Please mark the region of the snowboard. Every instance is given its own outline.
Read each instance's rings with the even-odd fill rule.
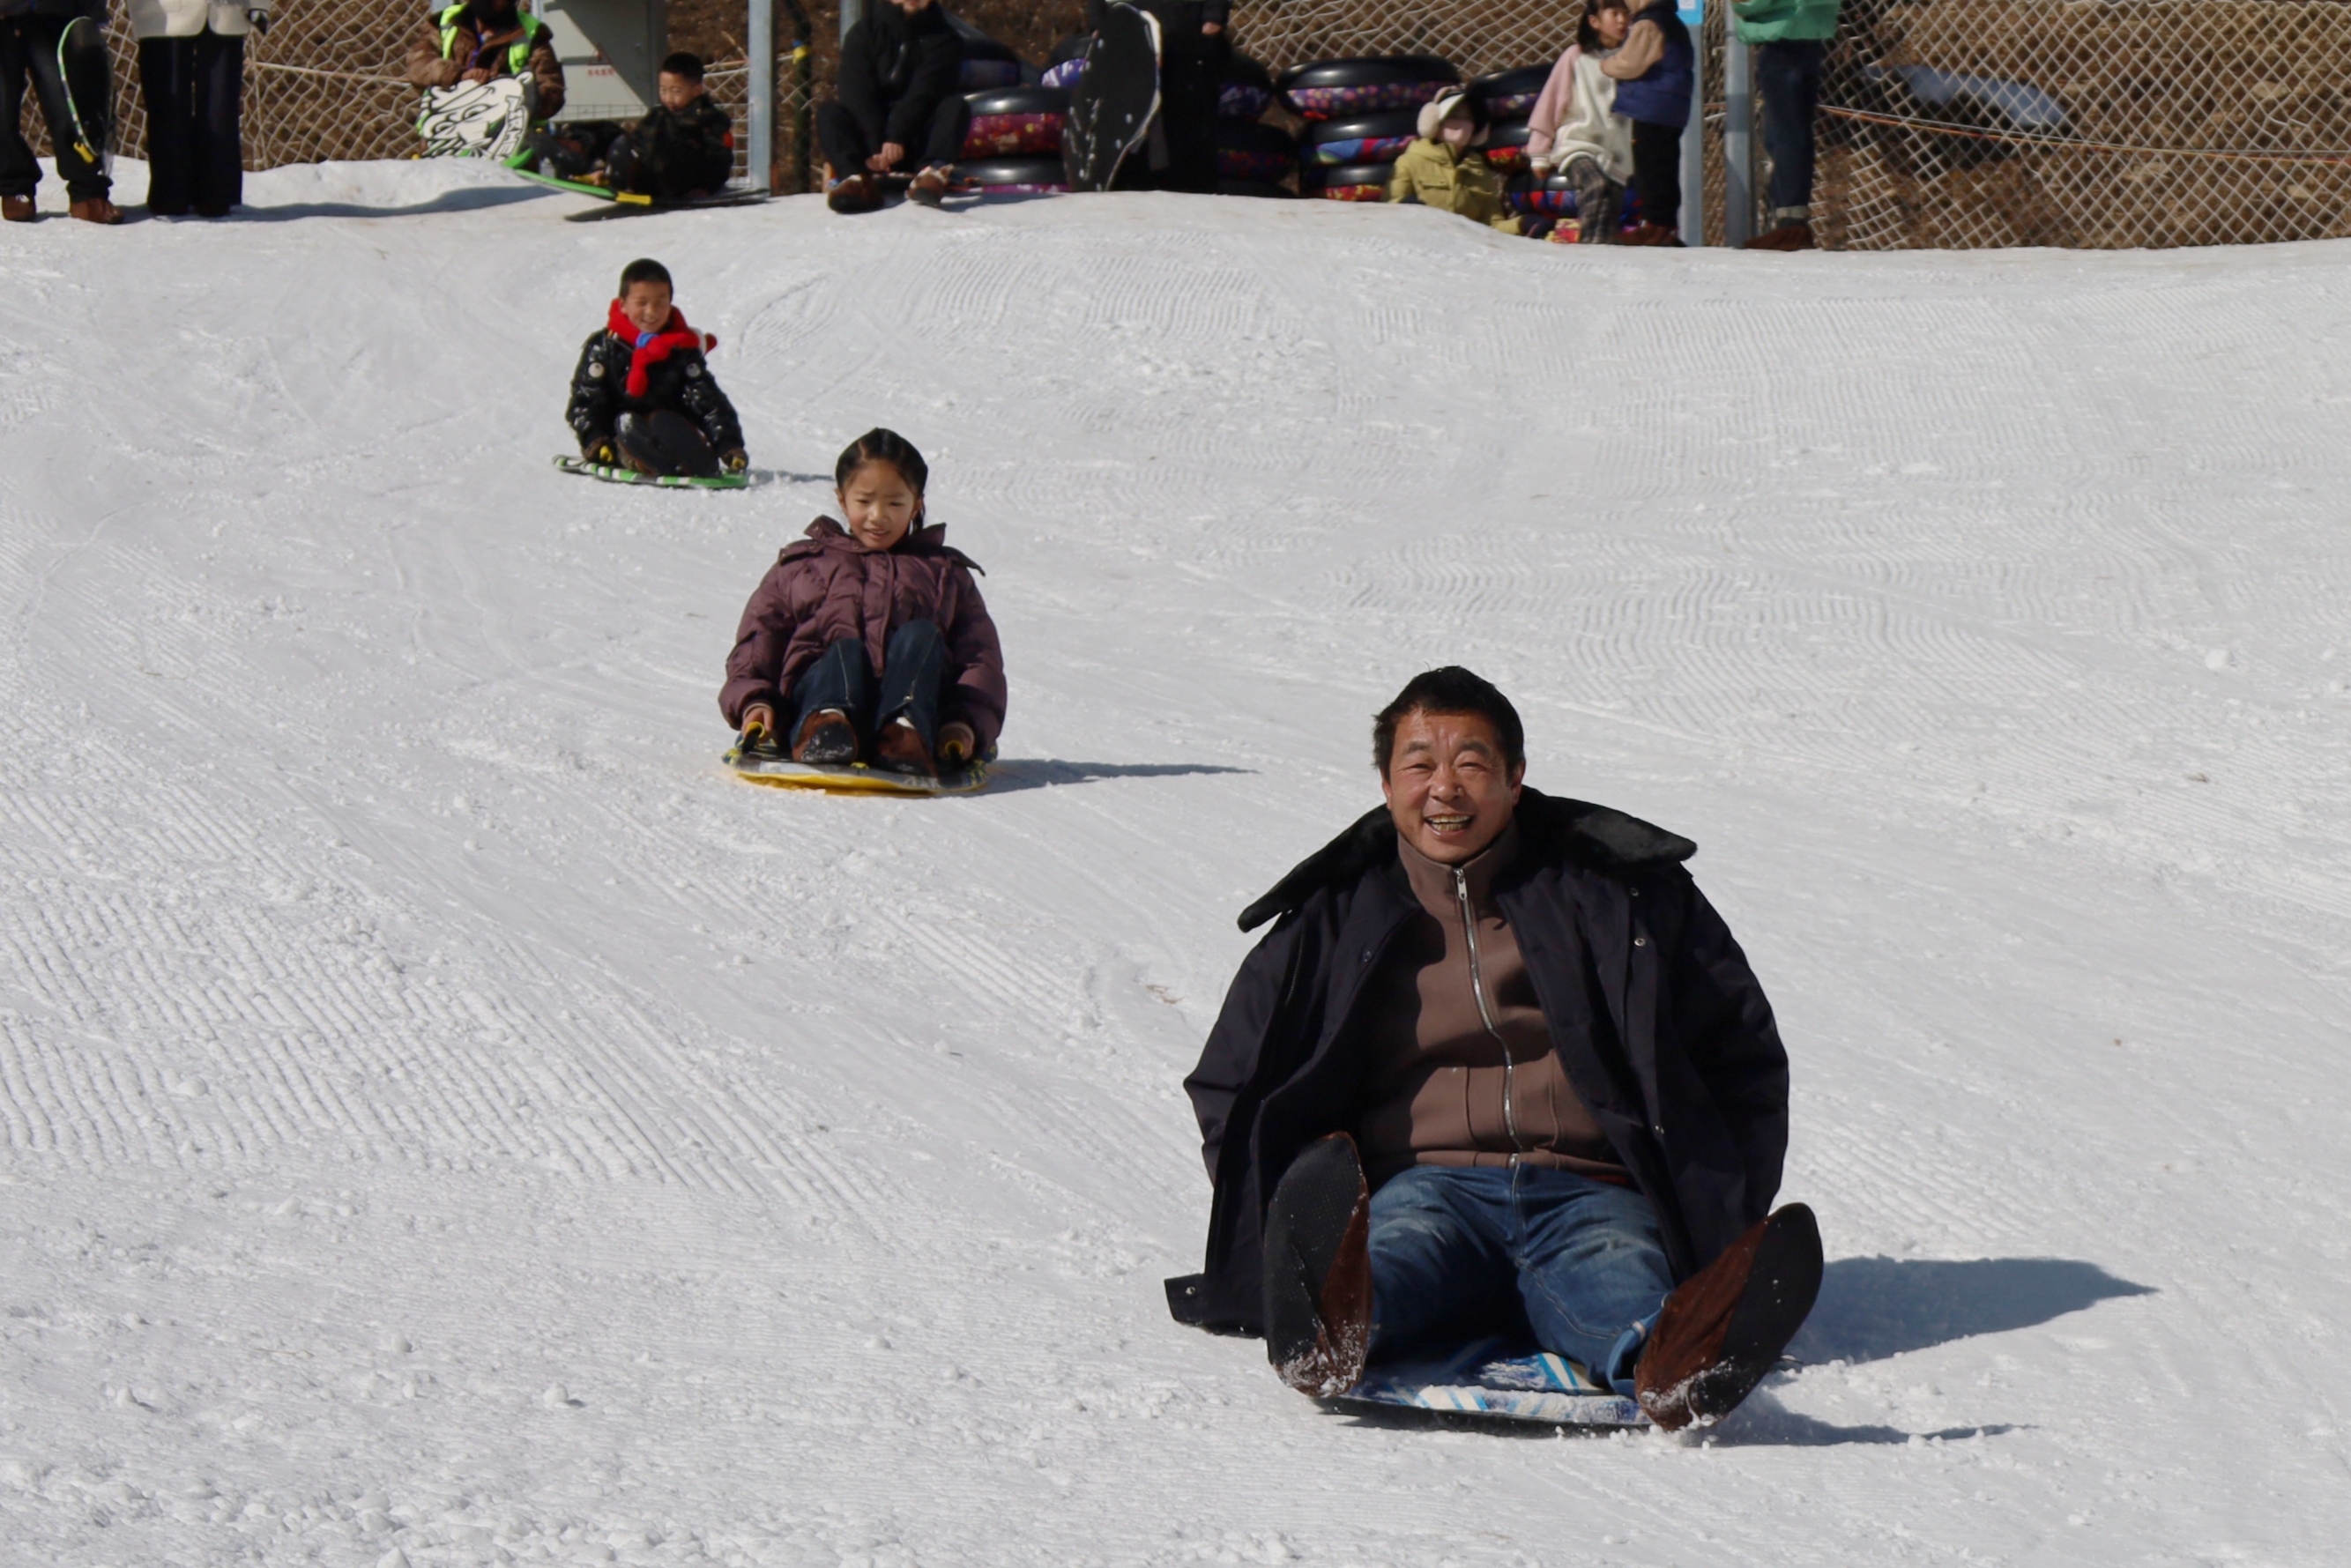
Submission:
[[[749,747],[740,737],[725,756],[726,763],[747,781],[781,788],[836,793],[907,796],[931,796],[976,793],[987,785],[989,768],[986,760],[976,760],[964,769],[930,779],[890,772],[862,764],[814,764],[796,762],[772,748]]]
[[[1370,1366],[1361,1380],[1333,1402],[1343,1406],[1397,1408],[1567,1427],[1628,1427],[1647,1426],[1649,1420],[1635,1400],[1616,1393],[1573,1361],[1495,1338],[1468,1343],[1441,1357]]]
[[[559,470],[613,483],[679,488],[722,489],[747,489],[750,481],[747,474],[703,476],[648,476],[623,465],[597,464],[580,457],[559,455],[553,460]]]
[[[416,129],[424,141],[423,156],[482,157],[504,162],[515,156],[520,149],[530,117],[522,79],[506,77],[477,83],[462,82],[447,87],[425,89]]]
[[[86,15],[70,20],[60,34],[57,48],[57,64],[75,134],[76,150],[93,164],[111,171],[112,90],[110,62],[101,26]]]
[[[1062,152],[1068,185],[1071,192],[1108,191],[1125,158],[1144,141],[1160,108],[1161,26],[1156,17],[1130,5],[1113,4],[1106,8],[1100,32],[1090,47],[1085,68],[1075,86],[1063,130]]]
[[[565,214],[567,222],[589,222],[647,212],[693,210],[755,204],[768,199],[764,193],[754,191],[722,191],[705,197],[664,202],[644,193],[617,191],[601,185],[554,176],[519,167],[511,159],[507,165],[509,172],[527,181],[558,190],[595,198],[604,205],[579,213]]]

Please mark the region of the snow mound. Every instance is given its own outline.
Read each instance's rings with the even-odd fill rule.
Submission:
[[[2346,1531],[2346,1066],[2351,494],[2350,246],[2180,253],[1748,256],[1533,246],[1426,211],[1146,196],[1036,200],[841,221],[814,202],[566,227],[574,201],[454,162],[274,170],[233,223],[0,232],[0,1532],[19,1562],[811,1563],[2332,1562]],[[1158,1281],[1196,1266],[1207,1193],[1180,1083],[1240,954],[1238,907],[1372,800],[1367,716],[1411,672],[1444,661],[1483,670],[1522,705],[1538,787],[1602,800],[1680,831],[1780,1009],[1797,1082],[1788,1196],[1817,1207],[1833,1260],[1804,1359],[1709,1437],[1526,1441],[1335,1417],[1277,1385],[1257,1348],[1171,1325]],[[950,538],[981,560],[1013,679],[1004,769],[983,797],[904,803],[787,797],[729,779],[713,700],[738,607],[773,553],[824,506],[835,452],[876,423],[924,447]],[[663,257],[744,416],[760,483],[742,494],[642,494],[557,475],[564,380],[627,259]]]

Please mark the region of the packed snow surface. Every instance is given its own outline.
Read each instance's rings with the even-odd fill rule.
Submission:
[[[2351,1535],[2351,245],[2116,255],[1763,256],[1577,250],[1506,240],[1431,211],[1134,196],[836,219],[818,204],[566,226],[572,203],[475,172],[380,164],[266,174],[238,222],[0,233],[0,688],[15,718],[0,745],[0,1539],[9,1563],[1489,1564],[2331,1563]],[[1535,785],[1608,802],[1679,831],[1776,1003],[1795,1072],[1787,1197],[1816,1206],[1833,1260],[1802,1360],[1710,1436],[1574,1437],[1379,1424],[1326,1412],[1277,1385],[1258,1346],[1173,1325],[1160,1280],[1197,1266],[1207,1191],[1180,1084],[1242,953],[1237,910],[1375,799],[1367,716],[1415,670],[1458,660],[1501,682],[1527,715]],[[729,777],[714,698],[740,604],[776,550],[827,505],[833,455],[878,423],[927,452],[935,515],[985,567],[1014,693],[998,782],[980,798],[904,803],[787,795]],[[747,424],[758,485],[734,495],[642,493],[558,475],[564,382],[626,259],[665,258]]]

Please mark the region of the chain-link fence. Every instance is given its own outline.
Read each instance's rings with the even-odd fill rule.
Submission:
[[[1847,0],[1823,83],[1813,222],[1824,246],[1861,249],[2032,245],[2120,247],[2272,241],[2351,235],[2351,5],[2336,0]],[[403,82],[402,58],[423,6],[369,0],[301,0],[283,5],[270,32],[248,38],[245,115],[247,165],[413,155],[416,91]],[[1236,0],[1232,28],[1239,47],[1274,69],[1315,58],[1401,52],[1440,55],[1469,75],[1553,60],[1572,39],[1581,0]],[[775,163],[778,189],[808,189],[807,109],[828,90],[837,59],[839,0],[804,6],[805,25],[779,6]],[[748,82],[742,0],[676,1],[672,41],[705,54],[713,93],[745,128]],[[1078,0],[967,0],[961,14],[1035,59],[1078,23]],[[1723,10],[1718,4],[1708,18],[1707,204],[1710,238],[1721,236]],[[109,28],[117,68],[118,152],[143,153],[132,42],[119,13]],[[1752,190],[1765,185],[1759,136]],[[28,96],[27,132],[41,136]]]
[[[269,30],[246,38],[243,134],[246,168],[257,170],[300,162],[414,157],[422,149],[414,126],[421,95],[405,78],[405,53],[429,11],[423,4],[383,5],[373,0],[308,0],[279,6]],[[119,8],[110,18],[107,36],[114,70],[115,153],[131,158],[145,157],[145,118],[139,92],[135,41]],[[796,40],[785,40],[778,65],[778,113],[777,170],[782,190],[806,189],[797,179],[802,116],[795,111],[810,98],[789,51]],[[737,43],[730,55],[715,57],[705,77],[711,95],[735,119],[737,133],[737,178],[744,176],[747,162],[748,66]],[[21,129],[41,155],[48,154],[46,125],[28,92]]]

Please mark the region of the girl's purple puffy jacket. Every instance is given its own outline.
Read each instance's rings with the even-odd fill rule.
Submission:
[[[843,639],[862,639],[875,674],[882,673],[889,634],[910,621],[929,620],[938,626],[946,643],[948,687],[939,706],[941,722],[960,720],[971,726],[983,756],[995,746],[1006,711],[1007,690],[998,636],[973,579],[978,566],[945,543],[943,524],[914,528],[888,551],[868,551],[829,516],[811,522],[804,538],[786,547],[746,605],[719,700],[726,723],[739,729],[744,709],[764,700],[789,724],[791,685],[829,644]]]

